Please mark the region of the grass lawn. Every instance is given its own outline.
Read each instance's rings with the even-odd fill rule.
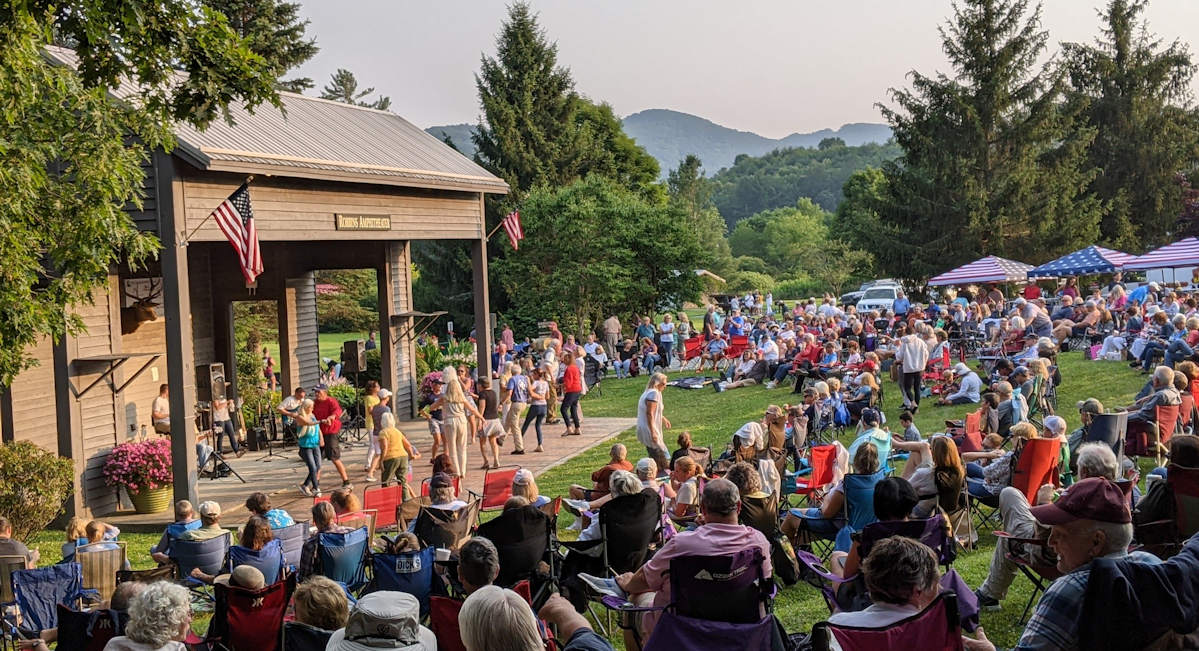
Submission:
[[[710,390],[684,390],[668,388],[664,396],[665,414],[674,427],[667,435],[668,446],[673,449],[673,434],[686,430],[691,432],[696,446],[710,446],[715,453],[722,451],[734,432],[747,421],[759,419],[767,405],[784,403],[794,400],[789,387],[770,390],[757,386],[717,394]],[[1084,361],[1079,353],[1067,353],[1061,359],[1063,382],[1059,389],[1059,406],[1071,429],[1078,425],[1075,402],[1091,397],[1098,398],[1108,409],[1129,403],[1144,381],[1142,377],[1122,363]],[[827,608],[816,590],[805,583],[781,589],[774,607],[788,632],[805,631],[828,616]],[[1017,621],[1031,592],[1029,581],[1019,576],[1014,582],[1001,611],[982,614],[982,623],[990,639],[1000,646],[1014,646],[1022,629]],[[636,402],[644,387],[644,377],[625,380],[604,380],[602,397],[588,394],[582,404],[586,416],[634,416],[636,411]],[[608,445],[600,445],[562,466],[547,471],[538,481],[542,494],[562,495],[571,483],[582,482],[592,470],[606,463]],[[974,551],[962,551],[954,565],[970,586],[977,587],[985,578],[994,546],[994,537],[987,531]],[[936,407],[925,401],[915,422],[924,435],[941,430],[945,419],[961,418],[974,407]],[[887,380],[884,386],[884,409],[891,424],[898,423],[900,392],[897,385]],[[645,454],[631,430],[616,438],[630,447],[630,459]],[[853,438],[847,434],[842,441],[847,444]]]
[[[717,394],[708,389],[692,391],[668,388],[665,394],[665,415],[674,424],[666,440],[673,449],[673,434],[690,430],[696,444],[722,451],[734,432],[745,422],[759,419],[767,405],[791,402],[790,387],[771,390],[758,386]],[[1142,377],[1122,363],[1084,361],[1079,353],[1071,353],[1061,356],[1063,383],[1059,388],[1059,406],[1071,429],[1077,426],[1076,402],[1091,397],[1099,398],[1108,409],[1129,403],[1144,381]],[[780,590],[774,609],[789,632],[806,631],[829,615],[826,606],[816,590],[803,583]],[[582,402],[585,416],[635,416],[637,400],[646,383],[644,377],[623,380],[605,379],[602,397],[592,391]],[[982,621],[990,639],[1000,646],[1014,646],[1022,629],[1016,622],[1031,592],[1028,580],[1018,576],[1000,612],[982,614]],[[601,444],[560,466],[549,470],[537,480],[543,495],[564,495],[570,483],[585,483],[591,472],[606,463],[608,444]],[[988,531],[974,551],[963,551],[954,565],[970,586],[977,587],[986,575],[995,540]],[[945,419],[960,418],[973,407],[936,407],[927,402],[915,422],[924,435],[939,431]],[[158,535],[125,534],[120,537],[128,543],[129,559],[136,570],[154,566],[147,550],[158,541]],[[64,532],[49,530],[36,535],[30,546],[40,549],[43,564],[58,561]],[[899,386],[885,379],[883,407],[892,424],[898,423]],[[614,439],[627,444],[633,460],[645,454],[630,429]],[[322,335],[322,355],[327,344],[334,351],[348,335]],[[570,515],[564,511],[561,525],[570,524]],[[562,538],[573,538],[575,532],[561,531]],[[205,617],[197,621],[197,630],[202,630]],[[1150,467],[1142,460],[1143,475]],[[847,444],[852,438],[847,434],[842,441]]]

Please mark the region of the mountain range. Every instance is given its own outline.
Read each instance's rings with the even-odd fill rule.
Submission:
[[[794,133],[780,139],[773,139],[751,132],[732,129],[695,115],[667,109],[648,109],[625,117],[622,121],[625,132],[659,162],[663,178],[688,154],[698,154],[708,175],[732,165],[739,155],[760,156],[778,149],[816,146],[825,138],[839,138],[851,146],[869,143],[885,143],[891,138],[891,130],[887,125],[875,123],[850,123],[835,129],[823,129],[809,133]],[[428,127],[426,131],[442,140],[448,135],[455,146],[467,156],[474,156],[475,150],[471,137],[476,126],[467,124]]]

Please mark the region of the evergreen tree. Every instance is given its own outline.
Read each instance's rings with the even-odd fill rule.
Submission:
[[[1137,251],[1168,242],[1180,209],[1180,187],[1174,176],[1189,165],[1198,142],[1195,115],[1188,113],[1189,85],[1196,68],[1186,47],[1176,40],[1167,47],[1150,34],[1142,16],[1147,0],[1112,0],[1100,15],[1103,23],[1102,36],[1092,44],[1067,43],[1063,45],[1072,94],[1071,101],[1082,106],[1086,122],[1097,132],[1088,152],[1090,165],[1103,171],[1092,180],[1088,189],[1107,204],[1101,223],[1101,240],[1112,246]]]
[[[484,56],[476,80],[483,116],[473,138],[477,149],[476,161],[509,183],[514,201],[537,184],[564,185],[578,177],[580,160],[576,143],[576,126],[574,119],[578,104],[569,70],[557,64],[557,45],[549,41],[528,4],[519,1],[511,7],[497,39],[495,58]]]
[[[887,195],[878,214],[898,235],[885,249],[875,249],[886,272],[906,278],[922,278],[990,253],[1037,262],[1094,241],[1102,203],[1084,192],[1095,173],[1085,166],[1086,147],[1094,137],[1094,128],[1076,124],[1075,114],[1062,108],[1063,75],[1048,64],[1037,69],[1049,35],[1040,29],[1040,8],[1030,9],[1028,0],[963,0],[954,4],[954,16],[939,32],[954,75],[911,73],[912,89],[890,91],[898,107],[880,106],[904,152],[901,159],[884,164]]]
[[[225,15],[229,25],[252,52],[262,57],[274,71],[277,78],[276,86],[279,90],[302,92],[314,86],[313,79],[306,77],[299,77],[287,80],[281,79],[288,71],[301,65],[311,59],[319,50],[314,39],[304,39],[309,20],[300,20],[298,14],[301,4],[282,0],[204,0],[204,4]]]
[[[365,97],[376,90],[372,87],[359,91],[356,76],[348,70],[339,68],[331,77],[330,82],[322,89],[321,98],[381,110],[388,110],[391,101],[389,97],[380,95],[378,99],[371,101],[361,101]]]

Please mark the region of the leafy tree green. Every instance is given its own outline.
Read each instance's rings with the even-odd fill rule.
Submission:
[[[853,173],[866,167],[877,166],[900,155],[901,149],[893,143],[883,145],[869,144],[853,147],[847,146],[838,138],[827,138],[816,148],[779,149],[760,157],[738,156],[733,166],[722,170],[712,177],[713,201],[731,229],[741,220],[761,211],[794,205],[799,198],[808,197],[825,210],[834,210],[841,199],[841,187]]]
[[[307,77],[299,77],[286,80],[281,79],[286,73],[311,59],[319,50],[314,38],[305,39],[305,33],[310,21],[299,19],[300,4],[283,0],[203,0],[204,4],[222,13],[235,33],[242,38],[251,51],[260,56],[270,64],[277,79],[276,86],[279,90],[302,92],[315,86],[313,80]]]
[[[137,232],[124,207],[139,204],[147,147],[172,147],[171,126],[181,121],[203,127],[219,116],[228,117],[227,104],[237,101],[254,107],[264,102],[278,103],[272,69],[230,30],[223,15],[190,2],[171,0],[139,4],[137,11],[114,11],[106,1],[76,0],[51,5],[43,2],[13,4],[0,14],[0,96],[5,100],[0,126],[0,228],[5,244],[0,249],[0,385],[31,364],[24,351],[44,336],[55,338],[84,331],[84,323],[69,307],[90,302],[93,290],[105,285],[109,268],[125,261],[136,268],[154,254],[158,240]],[[78,72],[48,63],[42,53],[53,37],[78,44]],[[140,85],[139,102],[114,102],[107,92],[124,79]]]
[[[700,254],[695,238],[689,237],[680,214],[667,203],[652,202],[606,178],[595,175],[561,188],[536,188],[525,197],[521,212],[526,237],[518,251],[513,251],[493,265],[494,276],[513,300],[515,325],[528,328],[532,320],[556,318],[569,330],[581,331],[599,324],[609,313],[646,313],[697,299],[701,284],[691,265]]]
[[[1083,117],[1097,135],[1088,149],[1088,164],[1103,171],[1092,179],[1088,189],[1106,205],[1099,231],[1104,242],[1112,246],[1136,251],[1169,242],[1180,205],[1179,185],[1173,176],[1193,163],[1199,136],[1199,126],[1195,115],[1185,110],[1195,66],[1186,47],[1177,40],[1165,47],[1150,33],[1142,16],[1148,0],[1112,0],[1101,14],[1103,35],[1092,44],[1065,43],[1063,50],[1072,91],[1070,100],[1083,107]]]
[[[759,257],[753,256],[739,256],[734,259],[736,266],[736,271],[742,271],[769,274],[770,268],[766,261]]]
[[[664,199],[663,187],[658,183],[659,169],[658,162],[624,132],[619,119],[607,103],[594,103],[584,98],[576,98],[574,118],[579,140],[579,149],[586,158],[581,162],[578,172],[581,177],[596,174],[613,179],[624,187],[637,191],[655,199]]]
[[[321,98],[359,106],[381,110],[386,110],[390,108],[390,97],[381,95],[376,100],[363,102],[363,98],[375,91],[374,87],[358,90],[358,82],[355,75],[351,71],[339,68],[331,77],[330,82],[322,89]]]
[[[671,201],[686,215],[690,229],[705,255],[704,259],[695,261],[697,265],[702,265],[714,273],[722,276],[733,268],[733,263],[726,235],[727,226],[712,202],[712,183],[705,177],[700,159],[694,155],[688,155],[680,162],[678,167],[668,173],[667,188]]]
[[[729,292],[738,293],[742,292],[759,291],[766,292],[773,291],[775,284],[774,278],[768,274],[751,271],[742,271],[738,270],[730,273],[726,279],[726,288]]]
[[[1084,191],[1095,175],[1084,159],[1095,130],[1076,121],[1076,110],[1063,106],[1063,75],[1050,63],[1038,66],[1049,35],[1040,29],[1040,8],[1030,9],[1028,0],[962,0],[954,4],[954,15],[940,30],[942,43],[955,75],[928,76],[913,70],[910,89],[890,91],[897,107],[880,106],[904,155],[898,160],[885,163],[887,197],[878,214],[898,236],[884,248],[873,249],[887,274],[913,279],[922,278],[988,254],[1039,262],[1096,240],[1102,202]]]

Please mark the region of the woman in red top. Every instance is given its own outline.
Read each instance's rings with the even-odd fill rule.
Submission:
[[[561,413],[566,429],[562,436],[577,435],[581,434],[580,429],[581,421],[579,407],[579,402],[583,389],[583,383],[581,371],[575,361],[574,355],[570,352],[564,352],[562,356],[562,362],[564,369],[562,379],[562,388],[563,396],[561,404]]]

